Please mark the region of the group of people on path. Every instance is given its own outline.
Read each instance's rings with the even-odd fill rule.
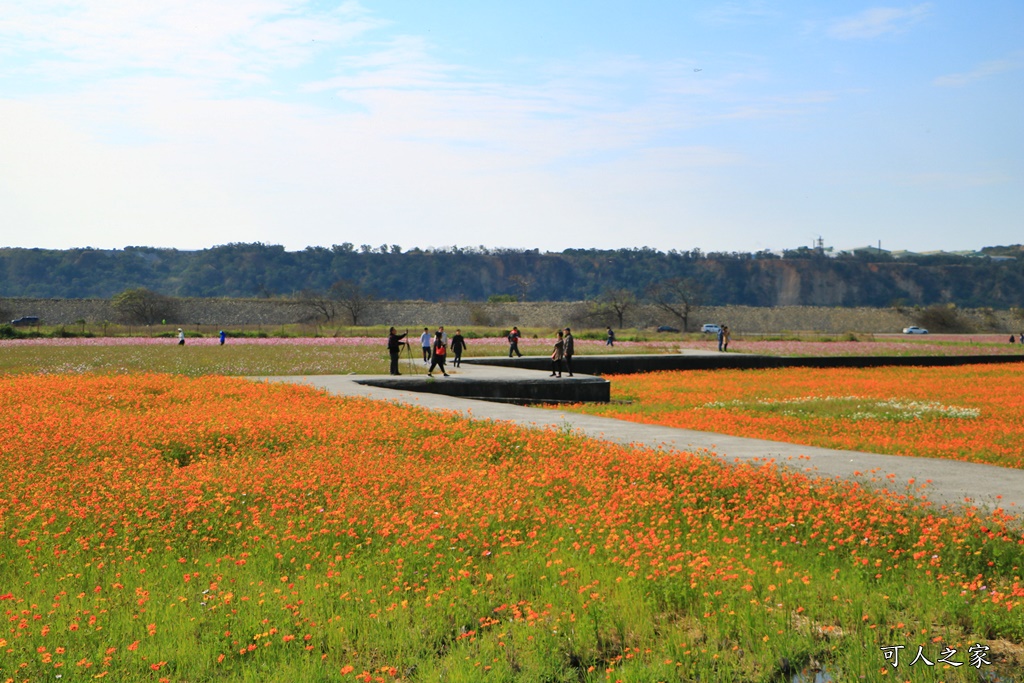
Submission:
[[[452,367],[461,367],[461,356],[468,346],[459,328],[450,340],[441,325],[432,335],[428,327],[424,327],[420,339],[423,363],[429,364],[427,376],[433,376],[433,371],[439,367],[443,376],[448,377],[445,365],[450,347],[453,356]],[[557,331],[557,337],[551,357],[552,361],[552,371],[550,376],[561,377],[563,370],[572,378],[572,358],[574,354],[574,339],[569,327]],[[390,358],[390,374],[396,376],[400,375],[399,362],[403,346],[408,346],[408,331],[399,334],[394,327],[390,327],[387,344]],[[507,336],[509,347],[509,357],[523,357],[517,346],[522,333],[514,326]],[[609,337],[607,342],[610,346],[615,338],[612,331],[608,328]]]
[[[439,368],[445,377],[449,376],[445,366],[448,354],[449,344],[449,338],[444,330],[444,326],[440,326],[435,333],[431,334],[428,327],[424,327],[420,339],[424,364],[429,364],[427,375],[431,377],[435,368]],[[398,362],[400,357],[402,346],[407,345],[408,341],[402,341],[408,336],[408,331],[399,335],[394,327],[390,327],[387,345],[390,358],[390,375],[399,375]],[[450,346],[453,356],[453,367],[460,367],[462,353],[468,347],[461,332],[458,328],[450,341]]]

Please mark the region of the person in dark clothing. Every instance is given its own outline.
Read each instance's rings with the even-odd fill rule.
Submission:
[[[607,328],[606,339],[606,346],[614,346],[615,336],[614,332],[610,326]]]
[[[443,338],[443,333],[439,330],[435,336],[432,348],[432,354],[430,364],[427,375],[430,378],[435,367],[440,367],[443,376],[447,377],[449,376],[445,369],[445,364],[447,348]]]
[[[522,357],[522,355],[518,348],[518,343],[521,335],[517,327],[513,326],[507,337],[510,346],[509,351],[509,359],[515,354],[518,357]]]
[[[565,366],[569,377],[573,376],[571,361],[574,354],[574,339],[571,333],[571,329],[567,327],[564,331],[564,347],[563,347]]]
[[[560,378],[562,375],[562,362],[564,358],[564,339],[562,330],[558,330],[556,340],[551,358],[552,360],[552,371],[550,375],[552,377],[556,376]]]
[[[451,343],[451,348],[454,354],[453,367],[461,367],[461,354],[467,347],[466,343],[459,329],[457,329],[455,334],[452,338]]]
[[[397,334],[395,328],[390,327],[387,345],[390,357],[390,375],[401,375],[398,369],[398,365],[402,346],[407,342],[400,341],[407,336],[407,332],[400,335]]]

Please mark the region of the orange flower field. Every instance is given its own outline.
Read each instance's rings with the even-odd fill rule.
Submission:
[[[837,680],[863,679],[978,680],[967,648],[984,648],[991,673],[1012,670],[1024,635],[1024,538],[1015,520],[999,515],[938,516],[910,501],[760,465],[729,465],[705,456],[624,448],[558,431],[531,431],[382,403],[337,398],[310,388],[216,377],[75,375],[0,378],[0,681],[385,681],[772,680],[806,667],[824,667]],[[880,649],[891,645],[966,663],[895,671]],[[742,383],[707,378],[696,393],[710,401],[746,396]],[[884,389],[866,378],[841,384],[844,395]]]
[[[1024,467],[1024,363],[938,367],[904,367],[688,371],[613,376],[612,400],[629,402],[573,407],[580,412],[666,426],[840,449],[972,461],[1017,468]]]

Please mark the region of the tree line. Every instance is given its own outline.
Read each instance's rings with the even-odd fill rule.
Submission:
[[[695,250],[665,252],[649,248],[605,250],[572,248],[561,252],[486,248],[402,249],[399,245],[357,246],[350,243],[291,252],[278,245],[234,243],[197,251],[139,247],[111,250],[85,248],[62,250],[0,248],[0,297],[75,298],[110,298],[129,289],[142,288],[169,297],[299,297],[336,304],[354,297],[336,289],[342,287],[382,300],[469,301],[590,301],[632,298],[675,306],[691,298],[701,305],[777,306],[782,305],[869,306],[953,304],[965,307],[1024,308],[1024,257],[1019,246],[988,248],[989,255],[1014,254],[1022,257],[1008,260],[988,257],[918,256],[895,259],[883,252],[830,257],[814,249],[799,249],[782,253],[707,253]]]

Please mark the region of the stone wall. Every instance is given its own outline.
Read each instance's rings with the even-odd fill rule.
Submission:
[[[359,322],[364,325],[394,325],[400,328],[439,325],[509,328],[513,325],[554,329],[568,325],[580,328],[593,328],[615,323],[602,318],[588,317],[589,305],[584,302],[472,303],[380,302]],[[694,331],[707,322],[727,324],[737,333],[815,332],[833,334],[849,332],[870,333],[896,332],[913,323],[913,310],[793,306],[769,308],[734,307],[704,307],[690,314],[689,328]],[[270,299],[180,299],[177,318],[167,323],[224,327],[261,325],[271,327],[308,321],[311,312],[298,301]],[[106,299],[0,299],[0,307],[6,320],[29,315],[39,316],[43,325],[74,325],[79,319],[94,325],[104,321],[117,322],[119,318]],[[961,309],[960,314],[979,332],[1021,332],[1024,322],[1007,311]],[[652,306],[638,306],[626,316],[626,327],[652,328],[661,325],[680,326],[677,320]],[[345,324],[344,313],[340,313],[335,324]]]

